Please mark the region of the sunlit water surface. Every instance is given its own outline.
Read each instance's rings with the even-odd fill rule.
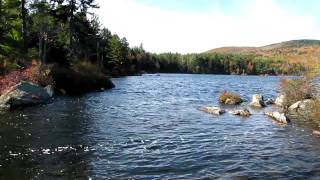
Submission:
[[[253,114],[250,118],[237,117],[227,114],[217,117],[201,112],[199,108],[209,105],[218,105],[217,96],[222,90],[231,90],[239,93],[245,98],[249,100],[254,93],[262,93],[267,98],[276,96],[279,77],[235,76],[207,75],[181,75],[173,74],[147,75],[113,79],[117,88],[104,92],[92,93],[79,98],[58,97],[51,104],[19,110],[5,114],[0,116],[0,179],[76,179],[130,179],[158,179],[255,178],[269,179],[280,178],[320,178],[320,138],[312,134],[312,130],[307,127],[295,125],[282,126],[265,117],[262,110],[252,110]],[[230,109],[235,107],[224,107]]]

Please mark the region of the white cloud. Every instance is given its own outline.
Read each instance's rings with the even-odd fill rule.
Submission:
[[[143,42],[145,49],[152,52],[167,52],[167,51],[184,53],[201,52],[217,47],[226,46],[259,46],[277,42],[295,39],[320,39],[319,28],[314,17],[293,14],[280,8],[273,0],[253,1],[236,15],[230,15],[218,9],[212,11],[212,13],[189,13],[162,9],[152,6],[148,6],[133,0],[98,0],[100,8],[97,12],[103,25],[119,35],[128,39],[130,45],[135,46]]]

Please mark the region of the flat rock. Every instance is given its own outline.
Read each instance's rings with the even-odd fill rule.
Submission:
[[[203,108],[200,110],[210,114],[216,115],[220,115],[225,113],[225,110],[222,109],[218,107],[207,107]]]
[[[241,110],[239,110],[229,111],[231,112],[229,113],[234,115],[247,117],[252,115],[249,110],[245,108],[246,109]]]
[[[270,117],[278,122],[283,124],[287,124],[291,122],[290,121],[288,117],[283,113],[275,112],[265,112],[265,116],[266,114],[269,118]]]

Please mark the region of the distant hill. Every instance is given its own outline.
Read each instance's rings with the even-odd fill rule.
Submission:
[[[240,54],[252,54],[265,57],[272,57],[284,60],[288,60],[289,62],[296,63],[307,63],[311,65],[320,60],[320,40],[309,40],[306,39],[302,40],[293,40],[269,45],[260,47],[223,47],[210,50],[205,53],[217,53]]]

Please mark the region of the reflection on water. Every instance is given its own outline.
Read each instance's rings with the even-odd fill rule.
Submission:
[[[114,79],[115,89],[101,93],[92,93],[79,98],[57,98],[52,104],[20,110],[1,115],[0,120],[0,179],[11,179],[31,178],[40,179],[57,178],[68,179],[109,178],[113,179],[174,178],[178,179],[211,178],[243,178],[247,177],[270,178],[295,178],[320,177],[320,138],[313,135],[311,130],[306,127],[299,125],[280,126],[264,116],[262,111],[253,110],[254,115],[249,118],[236,117],[228,114],[217,117],[198,111],[199,108],[208,105],[218,105],[216,99],[218,93],[223,90],[230,90],[238,92],[244,97],[249,100],[254,93],[263,93],[267,98],[276,96],[278,77],[233,76],[160,74],[160,76],[150,75]]]

